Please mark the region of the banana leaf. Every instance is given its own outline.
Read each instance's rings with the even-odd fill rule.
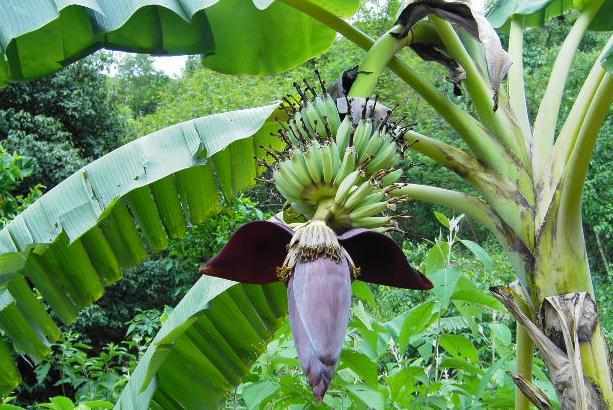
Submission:
[[[248,285],[206,276],[200,279],[171,313],[138,364],[115,406],[115,410],[180,409],[216,409],[222,404],[228,392],[240,383],[257,357],[261,354],[286,315],[287,305],[285,286],[280,283],[265,285]]]
[[[593,0],[496,0],[489,5],[487,12],[487,16],[493,26],[498,28],[503,26],[514,16],[521,18],[527,27],[540,26],[544,25],[548,20],[565,14],[570,11],[582,9]],[[613,30],[613,0],[605,0],[591,24],[589,29],[597,31],[608,31]]]
[[[258,74],[279,72],[300,64],[326,50],[334,41],[336,33],[320,23],[279,1],[262,0],[1,0],[0,5],[0,88],[10,81],[34,79],[55,72],[64,66],[101,48],[162,55],[202,54],[205,65],[220,72]],[[340,16],[350,16],[359,8],[360,0],[305,0],[319,5]]]
[[[8,337],[15,352],[26,354],[36,361],[48,354],[50,344],[62,335],[51,317],[47,307],[66,324],[74,321],[79,311],[93,303],[103,295],[105,288],[121,279],[123,269],[137,265],[154,253],[165,248],[170,238],[183,237],[188,226],[201,223],[219,211],[222,196],[229,197],[254,185],[256,176],[263,168],[256,163],[256,158],[268,161],[272,160],[260,146],[280,148],[281,142],[270,134],[278,128],[279,111],[276,103],[268,106],[213,115],[184,122],[150,134],[125,145],[84,167],[51,190],[19,215],[0,232],[0,333]],[[0,370],[13,368],[11,354],[5,354],[0,345]],[[0,386],[18,381],[15,377],[5,377],[7,381],[0,379]]]

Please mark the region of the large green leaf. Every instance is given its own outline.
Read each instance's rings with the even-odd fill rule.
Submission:
[[[286,315],[287,304],[285,286],[280,283],[268,285],[247,285],[210,277],[202,277],[172,312],[140,361],[115,407],[118,410],[134,410],[154,408],[169,409],[202,409],[217,408],[229,391],[242,381],[257,357],[261,354]],[[252,401],[264,400],[260,397],[261,390],[253,391]]]
[[[581,10],[593,0],[494,0],[488,9],[488,18],[494,27],[500,27],[507,23],[512,16],[517,16],[522,18],[526,26],[541,26],[552,18],[557,17],[573,10]],[[590,30],[608,31],[613,29],[613,0],[606,0],[590,25]]]
[[[46,75],[100,48],[148,53],[158,55],[199,54],[206,56],[205,65],[222,72],[259,74],[282,71],[297,65],[326,50],[336,38],[334,31],[280,1],[244,0],[1,0],[0,5],[0,87],[9,81],[31,79]],[[342,16],[351,16],[359,8],[360,0],[304,0],[314,2]]]
[[[0,329],[10,340],[15,350],[38,360],[47,353],[49,344],[59,338],[60,332],[41,301],[36,296],[25,278],[36,287],[51,310],[65,323],[73,321],[79,311],[102,296],[105,287],[121,279],[123,269],[141,263],[150,253],[166,248],[169,238],[181,237],[189,224],[201,223],[219,210],[221,193],[227,197],[254,185],[258,169],[256,158],[267,159],[261,147],[281,143],[269,134],[278,126],[274,119],[277,104],[207,116],[168,127],[127,144],[86,166],[48,192],[0,231]],[[0,369],[11,367],[5,362],[12,359],[0,351]]]

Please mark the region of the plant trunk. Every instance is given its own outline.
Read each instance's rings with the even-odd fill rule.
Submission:
[[[596,307],[595,298],[581,223],[574,223],[560,211],[560,200],[558,195],[551,206],[545,222],[536,235],[535,248],[523,267],[527,268],[527,289],[535,315],[532,319],[538,329],[531,332],[528,326],[523,328],[539,349],[550,371],[550,377],[558,394],[563,409],[613,409],[613,396],[611,368],[606,340],[603,335]],[[525,379],[531,380],[525,369],[518,369]],[[530,351],[519,351],[518,357],[530,355]],[[518,400],[519,408],[526,408],[524,400]],[[517,347],[520,350],[531,349],[528,343],[526,348]],[[512,310],[518,322],[522,322]],[[549,339],[555,346],[543,339]]]

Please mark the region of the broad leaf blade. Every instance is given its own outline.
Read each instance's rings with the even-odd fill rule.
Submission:
[[[7,394],[19,384],[21,380],[19,373],[15,365],[14,359],[7,344],[0,337],[0,395]]]
[[[302,63],[326,50],[334,40],[337,33],[282,2],[237,0],[144,0],[122,1],[66,0],[56,2],[33,0],[7,0],[0,3],[0,87],[10,81],[32,79],[55,72],[67,64],[100,48],[164,55],[199,54],[205,56],[205,65],[222,72],[259,74],[282,71]],[[351,16],[359,6],[359,0],[310,0],[338,15]]]

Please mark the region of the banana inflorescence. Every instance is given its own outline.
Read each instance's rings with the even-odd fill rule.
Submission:
[[[281,160],[274,170],[273,177],[277,189],[283,195],[294,210],[308,219],[312,218],[323,203],[327,204],[326,222],[332,227],[340,229],[358,227],[380,230],[390,229],[392,218],[386,215],[398,199],[388,196],[396,188],[403,172],[399,167],[403,158],[401,142],[405,129],[390,120],[391,110],[385,116],[375,115],[378,101],[366,99],[360,112],[354,112],[349,108],[356,105],[347,100],[348,113],[343,116],[339,114],[336,101],[326,91],[324,84],[320,81],[322,92],[318,93],[306,80],[304,86],[294,84],[300,98],[288,96],[284,100],[284,108],[290,116],[288,124],[282,128],[279,134],[288,147],[286,158]]]

